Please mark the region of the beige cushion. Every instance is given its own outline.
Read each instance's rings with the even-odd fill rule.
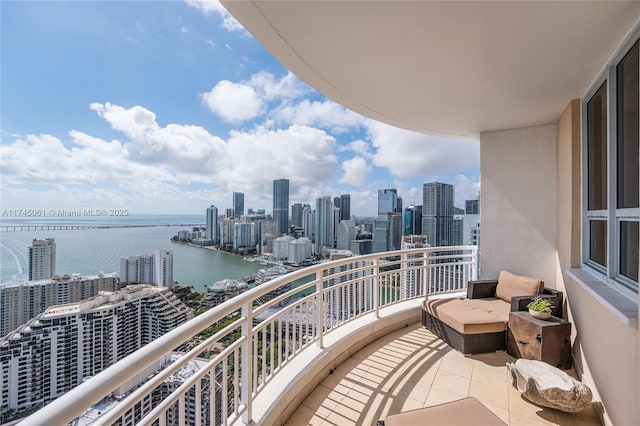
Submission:
[[[450,426],[458,425],[463,426],[474,425],[497,426],[503,426],[506,424],[486,407],[475,398],[470,397],[459,400],[425,408],[413,410],[388,416],[385,420],[385,426],[405,426],[427,425]]]
[[[538,279],[515,275],[506,271],[501,271],[498,280],[496,291],[496,297],[510,303],[513,296],[531,296],[539,294],[543,291],[544,286],[543,281]]]
[[[503,300],[492,298],[486,298],[484,299],[449,299],[429,300],[425,302],[425,308],[429,313],[460,333],[465,334],[479,334],[499,332],[505,331],[510,309],[510,305]]]

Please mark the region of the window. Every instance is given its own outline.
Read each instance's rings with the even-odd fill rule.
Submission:
[[[586,164],[585,177],[585,236],[583,255],[584,264],[602,275],[608,283],[624,292],[638,292],[638,279],[640,195],[639,175],[640,103],[640,85],[639,46],[637,41],[625,52],[623,57],[609,67],[607,74],[586,100],[584,107]]]

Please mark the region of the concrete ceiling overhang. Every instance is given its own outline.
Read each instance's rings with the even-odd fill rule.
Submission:
[[[636,25],[640,16],[640,2],[630,1],[503,2],[469,1],[460,2],[402,1],[226,1],[222,3],[240,23],[287,68],[315,89],[344,106],[363,115],[395,126],[426,133],[477,137],[479,132],[555,122],[570,100],[580,97],[609,60],[612,53]]]

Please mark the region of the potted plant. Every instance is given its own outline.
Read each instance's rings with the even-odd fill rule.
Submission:
[[[537,318],[545,320],[549,318],[554,307],[553,303],[548,299],[537,296],[526,306],[529,310],[530,315]]]

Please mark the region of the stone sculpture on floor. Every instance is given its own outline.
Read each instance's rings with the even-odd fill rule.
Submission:
[[[570,376],[563,371],[544,362],[535,360],[518,359],[515,363],[507,363],[507,367],[516,381],[517,388],[524,397],[535,404],[567,412],[578,412],[591,405],[592,392],[586,385]]]

